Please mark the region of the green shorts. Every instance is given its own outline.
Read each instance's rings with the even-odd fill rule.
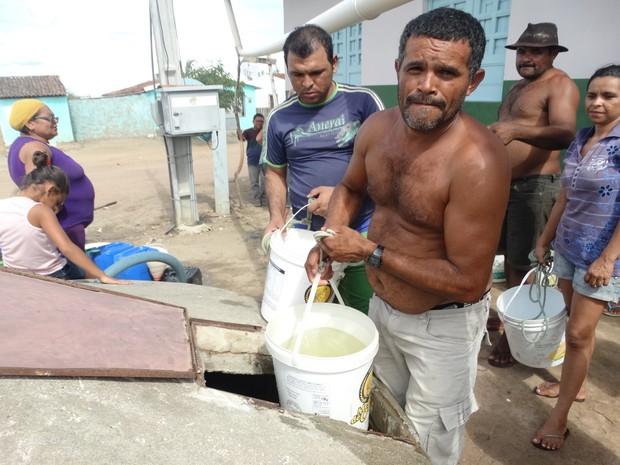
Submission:
[[[365,263],[346,266],[344,272],[344,276],[341,280],[338,286],[338,290],[342,297],[344,305],[354,308],[367,315],[368,311],[369,301],[374,292],[367,279],[365,269]]]

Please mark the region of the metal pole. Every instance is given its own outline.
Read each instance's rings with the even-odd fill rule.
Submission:
[[[214,192],[215,200],[215,212],[222,214],[230,214],[229,191],[228,168],[228,158],[226,138],[226,131],[219,131],[217,144],[213,151]],[[220,126],[225,128],[226,114],[224,109],[219,109]]]
[[[168,160],[170,184],[175,225],[195,225],[199,220],[194,180],[193,165],[191,149],[191,138],[187,136],[170,136],[164,134],[165,143]],[[157,56],[160,81],[162,85],[184,85],[182,71],[172,0],[150,0],[151,27]]]

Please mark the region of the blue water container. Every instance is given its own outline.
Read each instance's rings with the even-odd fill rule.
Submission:
[[[133,247],[132,244],[121,242],[114,242],[91,249],[87,253],[97,266],[103,270],[107,268],[115,262],[114,256],[119,253]]]
[[[89,252],[94,262],[103,270],[125,257],[142,252],[151,251],[156,251],[156,249],[146,246],[133,246],[132,244],[121,242],[115,242],[97,248]],[[146,263],[140,263],[129,268],[117,274],[115,278],[119,279],[134,280],[144,280],[148,281],[152,280]]]

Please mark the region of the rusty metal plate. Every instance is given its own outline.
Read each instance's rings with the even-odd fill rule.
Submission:
[[[128,296],[115,292],[89,288],[83,285],[7,271],[0,271],[0,375],[74,376],[174,378],[196,378],[196,362],[190,339],[186,312],[184,308]]]

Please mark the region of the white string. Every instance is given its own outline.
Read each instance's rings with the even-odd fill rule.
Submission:
[[[296,340],[293,351],[292,362],[293,366],[297,366],[297,359],[298,355],[305,331],[310,312],[315,299],[321,276],[325,268],[325,265],[323,261],[323,252],[319,247],[319,269],[314,278],[309,296],[308,297],[301,323],[298,327],[300,328],[297,334]],[[332,237],[335,233],[331,229],[326,231],[316,231],[314,234],[315,241],[319,242],[325,237]],[[335,290],[334,286],[331,287]],[[297,213],[302,210],[300,209]]]
[[[526,273],[517,290],[509,301],[504,310],[504,316],[507,316],[508,310],[508,309],[513,301],[517,296],[519,292],[526,282],[530,274],[532,274],[537,269],[533,268]]]
[[[273,234],[273,230],[264,235],[261,241],[261,248],[266,255],[268,255],[270,250],[270,244],[271,238]],[[288,226],[290,222],[294,219],[296,215],[300,213],[303,209],[307,208],[314,199],[311,199],[307,204],[303,206],[293,215],[291,217],[280,229],[280,233],[282,234]]]
[[[286,222],[280,230],[282,233],[286,229],[288,225],[299,213],[310,205],[314,199],[311,199],[307,204],[303,206],[292,215],[290,219]]]
[[[297,334],[296,342],[293,351],[292,362],[294,366],[297,366],[297,358],[306,328],[307,323],[312,306],[314,302],[315,297],[318,287],[320,281],[321,273],[317,273],[314,279],[308,299],[304,310],[304,314],[301,322],[300,329]]]

